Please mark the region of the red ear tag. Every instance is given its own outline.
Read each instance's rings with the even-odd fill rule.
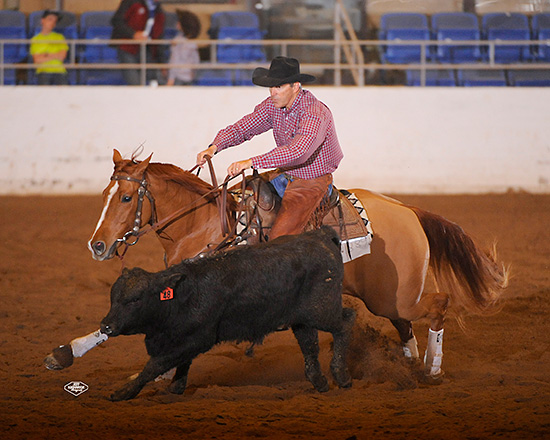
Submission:
[[[169,287],[168,287],[160,293],[160,299],[161,301],[174,299],[173,298],[173,289]]]

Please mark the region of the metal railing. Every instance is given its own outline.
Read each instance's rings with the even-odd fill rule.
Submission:
[[[334,72],[333,86],[342,86],[342,71],[350,71],[355,86],[365,86],[365,72],[380,71],[420,70],[420,85],[426,85],[426,72],[432,70],[467,69],[490,70],[498,69],[517,70],[550,70],[550,63],[542,61],[526,61],[508,64],[495,61],[498,46],[527,46],[533,51],[542,46],[550,50],[550,40],[469,40],[465,41],[409,40],[345,40],[343,30],[337,28],[335,40],[296,40],[292,39],[254,40],[193,40],[198,46],[210,46],[210,61],[193,64],[146,63],[130,64],[90,63],[80,62],[80,52],[85,45],[135,44],[140,46],[142,60],[146,59],[145,55],[148,45],[169,46],[172,42],[168,40],[152,40],[145,42],[137,42],[133,40],[96,40],[82,39],[66,40],[70,48],[68,61],[64,65],[68,71],[91,70],[106,70],[139,69],[141,73],[142,85],[145,85],[146,70],[153,69],[190,68],[196,71],[207,70],[244,70],[262,66],[267,67],[269,62],[235,63],[227,63],[217,62],[217,48],[221,45],[251,45],[260,46],[274,54],[287,56],[294,46],[302,50],[307,47],[327,48],[327,53],[333,53],[333,62],[323,62],[301,61],[302,71],[315,70],[326,70]],[[486,54],[484,61],[472,63],[439,63],[430,60],[431,55],[438,46],[478,46]],[[398,64],[380,62],[378,56],[386,46],[417,46],[421,49],[419,62]],[[4,85],[4,73],[6,69],[16,69],[27,70],[36,69],[40,65],[29,62],[4,63],[4,47],[9,44],[30,44],[30,40],[2,39],[0,43],[0,85]],[[373,61],[364,61],[367,53]]]

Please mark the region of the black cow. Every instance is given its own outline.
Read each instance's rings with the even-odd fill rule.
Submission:
[[[186,387],[188,371],[193,359],[222,341],[248,341],[260,344],[265,336],[283,326],[291,327],[304,355],[306,376],[318,392],[326,392],[329,388],[327,380],[321,372],[318,357],[318,330],[332,332],[334,339],[334,352],[330,370],[339,387],[351,387],[351,379],[345,363],[345,355],[355,315],[353,310],[342,307],[342,282],[344,273],[338,237],[332,228],[326,228],[294,236],[281,237],[258,245],[241,246],[224,253],[192,261],[188,260],[157,273],[150,273],[138,268],[124,271],[111,288],[111,309],[101,324],[101,332],[111,336],[143,333],[150,358],[140,375],[110,396],[113,401],[133,399],[148,382],[176,366],[176,373],[169,387],[169,392],[182,394]]]

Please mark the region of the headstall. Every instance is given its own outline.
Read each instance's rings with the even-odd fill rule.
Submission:
[[[138,197],[138,201],[135,216],[133,228],[124,234],[122,238],[117,239],[117,242],[121,242],[129,246],[135,245],[138,241],[140,236],[139,233],[141,228],[143,203],[145,195],[148,199],[151,206],[151,218],[149,222],[152,225],[157,222],[155,202],[154,198],[147,188],[148,184],[144,174],[143,179],[137,179],[129,176],[113,174],[110,179],[115,181],[119,181],[123,180],[137,183],[140,185],[137,191]],[[130,241],[131,237],[133,237],[134,241]]]

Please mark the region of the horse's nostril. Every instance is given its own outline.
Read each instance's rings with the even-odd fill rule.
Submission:
[[[104,253],[106,247],[104,242],[100,241],[96,241],[93,245],[92,247],[96,255],[100,255]]]

